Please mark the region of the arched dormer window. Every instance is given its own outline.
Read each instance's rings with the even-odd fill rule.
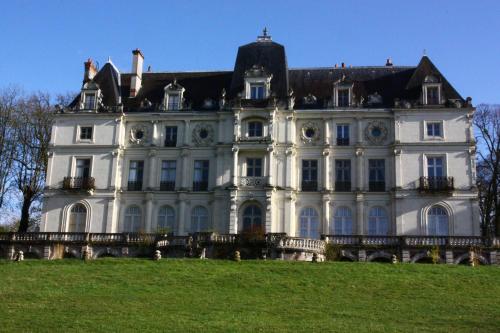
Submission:
[[[85,83],[83,87],[81,92],[79,109],[85,111],[96,111],[102,100],[101,91],[98,84],[93,81],[88,81],[90,82]]]
[[[245,95],[246,99],[267,99],[270,95],[270,83],[272,78],[272,74],[267,73],[267,71],[262,67],[255,65],[253,67],[245,72],[244,81],[245,79]]]
[[[423,101],[422,101],[424,105],[441,105],[442,85],[440,80],[438,77],[431,75],[426,76],[422,85],[422,91]]]
[[[182,109],[183,103],[183,95],[185,91],[185,88],[178,84],[175,79],[174,82],[168,85],[164,89],[164,95],[163,106],[164,110],[173,111]]]

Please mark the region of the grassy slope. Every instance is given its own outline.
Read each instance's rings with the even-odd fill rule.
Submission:
[[[53,261],[27,261],[20,263],[0,261],[0,331],[93,331],[170,331],[189,332],[194,331],[259,332],[309,331],[338,332],[356,331],[387,332],[399,331],[410,332],[500,332],[500,268],[413,264],[403,265],[346,263],[323,263],[319,264],[273,261],[251,261],[239,262],[200,260],[164,260],[160,261],[104,259],[87,263],[75,260]]]

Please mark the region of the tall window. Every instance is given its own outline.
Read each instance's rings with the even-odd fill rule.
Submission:
[[[427,104],[432,105],[436,105],[440,104],[439,101],[439,87],[437,86],[427,86],[426,88],[427,100]]]
[[[165,146],[168,147],[175,147],[177,143],[177,126],[166,126],[165,129]]]
[[[336,175],[335,184],[335,191],[351,191],[351,160],[335,160],[335,177]]]
[[[256,205],[247,206],[243,212],[243,232],[256,232],[263,231],[262,226],[262,212],[260,208]]]
[[[350,235],[353,233],[352,216],[351,210],[347,207],[338,207],[335,211],[333,227],[333,233],[336,235]]]
[[[130,161],[129,173],[128,184],[128,190],[131,191],[141,191],[142,189],[143,177],[144,161],[132,160],[134,161]]]
[[[247,158],[246,163],[247,173],[247,177],[261,177],[262,175],[262,159],[258,158]]]
[[[374,207],[369,211],[368,230],[368,235],[388,235],[388,219],[387,214],[384,208],[380,207]]]
[[[173,208],[169,206],[164,206],[160,208],[158,212],[157,229],[160,232],[172,232],[174,231],[175,223],[175,213]]]
[[[176,171],[176,161],[172,160],[165,160],[163,161],[162,162],[161,177],[160,184],[160,190],[165,191],[172,191],[175,189]]]
[[[446,211],[443,207],[439,206],[434,206],[429,209],[427,216],[427,231],[428,235],[441,236],[449,236],[449,222],[448,215]]]
[[[90,176],[90,159],[86,158],[84,159],[76,159],[76,170],[75,177],[78,178],[89,178]]]
[[[318,239],[320,235],[319,228],[319,216],[317,212],[314,208],[303,208],[300,215],[300,237]]]
[[[194,171],[193,190],[196,191],[204,191],[208,190],[209,167],[209,161],[207,160],[198,160],[194,161]]]
[[[264,93],[265,89],[263,84],[251,84],[250,87],[250,98],[253,99],[264,99]]]
[[[174,93],[172,94],[168,94],[168,102],[167,109],[170,110],[179,110],[180,108],[180,96],[178,93]]]
[[[92,140],[93,128],[92,126],[84,126],[80,127],[80,140]]]
[[[207,231],[208,229],[208,213],[207,209],[201,206],[197,206],[193,209],[191,217],[191,232],[200,232]]]
[[[441,122],[428,122],[426,123],[427,127],[427,136],[432,137],[442,137],[442,133]]]
[[[262,137],[263,133],[263,127],[262,122],[258,121],[253,121],[248,123],[248,136],[251,137]]]
[[[76,203],[78,204],[73,205],[70,211],[69,219],[68,232],[85,232],[86,223],[87,211],[86,207],[82,204],[80,203]]]
[[[126,209],[125,214],[125,231],[128,232],[138,232],[142,231],[142,218],[141,209],[137,206],[130,206]]]
[[[95,109],[95,105],[96,95],[95,93],[85,93],[84,96],[84,109],[89,110],[91,110]]]
[[[341,124],[337,125],[337,145],[341,146],[345,146],[349,145],[349,125],[347,124]]]
[[[377,192],[385,191],[385,159],[369,159],[369,190]]]
[[[317,189],[318,166],[318,160],[302,160],[302,191],[316,191]]]
[[[443,157],[427,157],[427,169],[428,177],[433,178],[439,177],[443,177]]]
[[[342,107],[348,107],[350,103],[349,102],[349,89],[347,88],[343,89],[338,89],[337,94],[338,95],[337,106]]]

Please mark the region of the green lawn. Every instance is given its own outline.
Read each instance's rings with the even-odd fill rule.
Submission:
[[[20,263],[0,261],[0,332],[62,332],[75,331],[98,332],[158,331],[187,332],[437,332],[500,332],[500,267],[477,267],[415,264],[317,263],[270,261],[249,261],[237,262],[214,260],[163,260],[159,262],[135,259],[102,259],[86,263],[78,260],[62,260],[56,261],[28,260]]]

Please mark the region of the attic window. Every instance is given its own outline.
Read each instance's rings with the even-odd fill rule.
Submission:
[[[180,97],[178,93],[170,93],[172,94],[168,94],[167,110],[179,110],[180,108]]]
[[[423,104],[426,105],[441,105],[441,83],[439,79],[434,76],[430,75],[425,77],[424,82],[422,86]]]
[[[341,88],[343,89],[338,89],[337,96],[337,106],[342,107],[348,107],[350,103],[349,102],[349,94],[350,96],[349,88]]]
[[[91,110],[95,109],[95,105],[96,95],[95,93],[85,93],[84,96],[84,109],[89,110]]]
[[[244,76],[245,84],[245,89],[244,94],[246,99],[255,99],[259,100],[268,98],[270,95],[270,83],[272,78],[272,74],[268,73],[264,68],[260,66],[255,65],[245,72],[245,78]]]
[[[251,84],[250,87],[250,98],[253,99],[264,99],[264,90],[265,92],[264,84],[256,83],[258,84]]]
[[[182,109],[183,101],[183,94],[185,89],[181,86],[174,80],[171,84],[167,85],[164,89],[164,95],[163,106],[162,106],[164,110],[173,111]]]

